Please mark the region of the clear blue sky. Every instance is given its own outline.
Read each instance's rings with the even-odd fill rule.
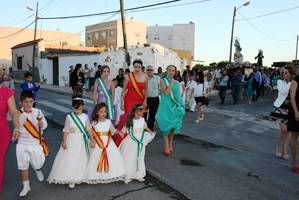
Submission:
[[[227,60],[229,53],[229,45],[233,7],[242,5],[246,0],[213,0],[205,2],[191,5],[161,9],[131,13],[127,13],[126,16],[144,20],[147,25],[171,25],[174,23],[187,23],[190,21],[194,22],[196,26],[195,59],[203,60],[206,64],[216,61]],[[274,15],[256,19],[250,21],[259,31],[255,30],[245,21],[237,21],[235,25],[235,36],[240,38],[241,47],[243,48],[242,52],[245,61],[254,62],[254,59],[259,49],[263,49],[265,58],[263,63],[269,66],[274,61],[286,61],[293,60],[295,56],[296,35],[299,34],[299,8],[288,12],[284,12]],[[108,11],[119,9],[119,0],[86,0],[82,1],[62,0],[39,0],[40,8],[45,7],[40,12],[42,17],[74,15]],[[16,26],[22,27],[30,23],[34,19],[32,17],[24,21],[24,19],[32,13],[24,7],[29,6],[34,8],[36,0],[12,0],[2,3],[0,25],[14,25],[19,22]],[[247,7],[243,7],[239,10],[242,15],[247,18],[283,9],[287,9],[295,6],[299,6],[299,0],[251,0],[251,4]],[[106,19],[110,15],[87,18],[62,20],[44,20],[39,24],[39,28],[50,30],[56,30],[74,32],[81,32],[84,39],[84,27],[91,24],[98,23]],[[167,0],[145,0],[141,1],[133,0],[124,0],[126,8],[159,2]],[[196,0],[184,0],[178,3],[188,3]],[[9,33],[0,33],[1,37]],[[112,17],[112,19],[119,18],[119,15]],[[242,18],[238,13],[236,19]]]

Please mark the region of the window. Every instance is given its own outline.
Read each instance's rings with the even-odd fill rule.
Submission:
[[[114,37],[114,30],[109,30],[109,37]]]
[[[22,58],[24,57],[18,56],[17,59],[17,68],[18,70],[22,70]]]
[[[97,32],[93,34],[95,35],[94,36],[95,40],[98,40],[99,38],[99,33]]]
[[[106,31],[101,31],[100,34],[100,38],[101,40],[105,40],[106,38]]]

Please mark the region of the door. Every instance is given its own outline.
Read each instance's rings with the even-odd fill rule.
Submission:
[[[59,66],[58,57],[54,57],[52,63],[53,61],[53,85],[59,85]]]

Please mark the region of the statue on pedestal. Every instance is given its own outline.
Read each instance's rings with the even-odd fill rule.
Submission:
[[[257,59],[257,66],[259,67],[263,67],[263,58],[264,58],[263,54],[263,50],[261,49],[259,49],[258,55],[254,58]]]
[[[234,57],[233,59],[236,65],[237,64],[241,64],[243,61],[243,55],[241,53],[242,49],[240,45],[239,39],[235,39],[234,45],[235,49]]]

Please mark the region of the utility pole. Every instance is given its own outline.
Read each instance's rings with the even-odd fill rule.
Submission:
[[[35,61],[36,47],[36,43],[35,43],[37,32],[38,15],[38,2],[37,2],[35,11],[36,11],[35,17],[35,21],[34,36],[33,50],[32,61],[32,72],[33,80],[35,80]]]
[[[234,34],[234,26],[235,22],[236,10],[237,10],[235,6],[234,9],[233,13],[232,28],[231,33],[230,46],[230,50],[229,59],[229,63],[231,63],[232,53],[233,38]]]
[[[128,69],[130,65],[130,57],[128,51],[127,41],[126,30],[125,22],[124,9],[124,4],[123,0],[120,0],[120,6],[121,16],[122,24],[123,38],[125,53],[125,59],[127,66]]]
[[[298,58],[298,47],[299,35],[297,35],[296,47],[296,51],[295,60],[296,62]]]

